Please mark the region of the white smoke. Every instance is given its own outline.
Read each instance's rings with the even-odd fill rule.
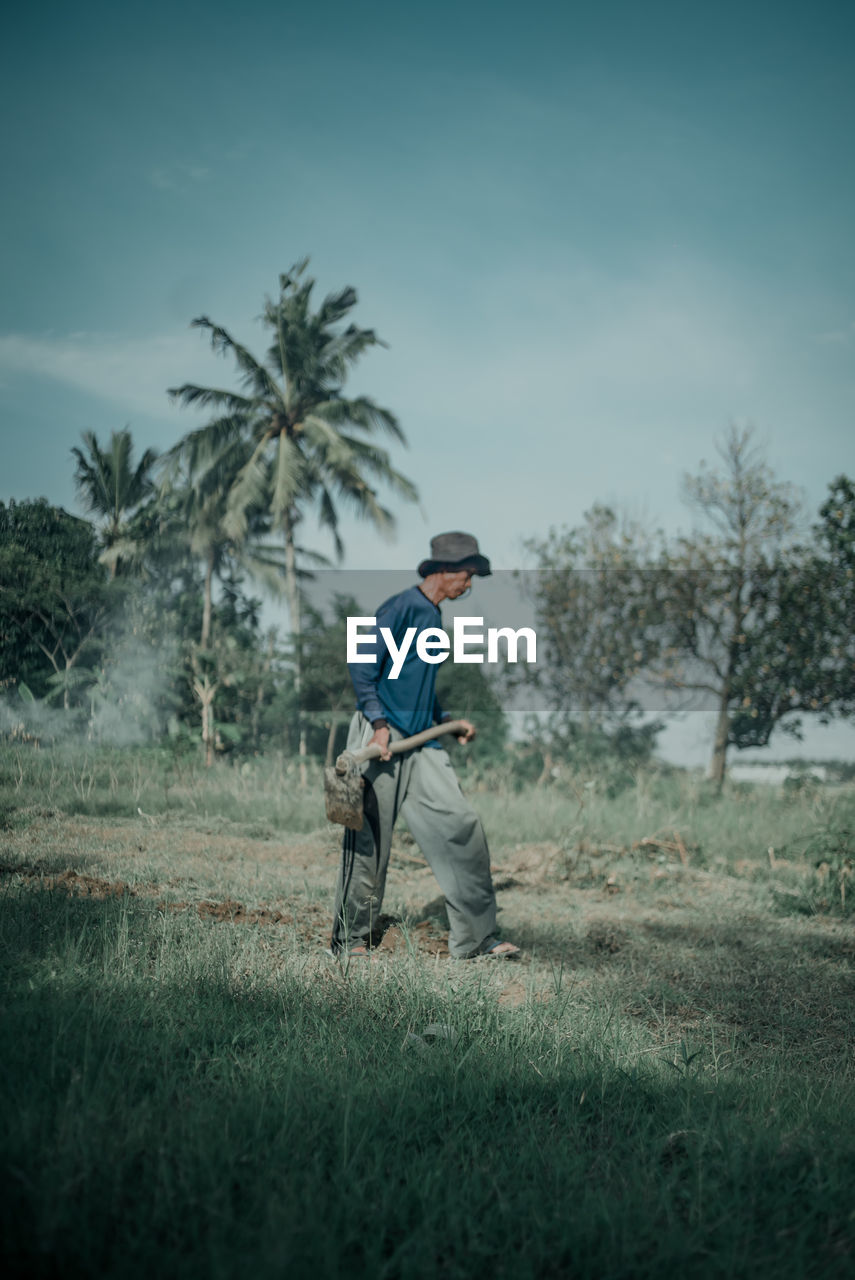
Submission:
[[[89,692],[90,712],[87,725],[87,739],[97,745],[123,747],[139,745],[159,739],[165,733],[177,644],[160,638],[156,645],[140,634],[134,627],[129,626],[116,637],[107,661],[102,663],[97,680]]]
[[[79,704],[66,710],[46,700],[34,698],[25,687],[8,691],[0,701],[0,736],[8,740],[38,742],[48,745],[94,745],[117,748],[141,745],[159,740],[165,733],[172,706],[178,645],[173,639],[160,637],[155,643],[130,618],[114,629],[98,665],[86,674],[92,676],[84,695],[75,699]]]

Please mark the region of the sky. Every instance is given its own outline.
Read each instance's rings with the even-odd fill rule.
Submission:
[[[1,500],[42,496],[76,511],[71,450],[83,432],[131,427],[138,448],[167,448],[205,419],[168,401],[167,388],[188,381],[234,387],[233,370],[188,323],[206,314],[258,352],[265,346],[258,315],[282,272],[308,254],[319,295],[352,283],[360,298],[353,318],[389,344],[368,354],[348,385],[395,411],[409,440],[392,461],[419,485],[420,507],[397,506],[398,538],[386,544],[368,526],[344,523],[348,567],[406,569],[426,556],[431,534],[456,527],[474,532],[497,568],[520,565],[524,540],[579,521],[592,502],[610,502],[671,531],[690,525],[679,487],[733,422],[753,425],[778,478],[798,483],[813,514],[833,477],[855,468],[855,162],[855,8],[846,3],[638,3],[398,4],[186,3],[48,3],[7,16],[0,62],[0,101],[4,117],[0,319]]]

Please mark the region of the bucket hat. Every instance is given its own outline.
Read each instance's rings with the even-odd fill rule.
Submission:
[[[419,564],[417,571],[422,578],[444,569],[454,570],[470,567],[475,575],[486,576],[491,574],[490,561],[480,553],[478,543],[474,536],[461,532],[446,532],[431,539],[431,556]]]

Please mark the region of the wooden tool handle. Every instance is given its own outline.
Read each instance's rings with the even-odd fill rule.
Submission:
[[[390,742],[388,748],[391,754],[397,754],[421,745],[430,740],[449,734],[465,732],[468,727],[468,723],[460,720],[452,720],[432,727],[410,737]],[[357,764],[378,757],[383,753],[379,744],[371,744],[351,754]]]

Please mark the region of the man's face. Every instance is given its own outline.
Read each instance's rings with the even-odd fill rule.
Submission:
[[[445,594],[448,599],[456,599],[461,596],[470,588],[473,572],[471,568],[464,568],[456,570],[445,570],[442,575]]]

